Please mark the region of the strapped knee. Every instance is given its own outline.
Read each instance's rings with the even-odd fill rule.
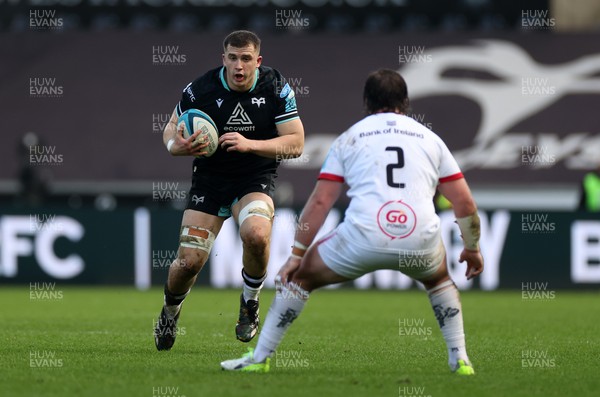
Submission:
[[[241,226],[243,222],[247,219],[252,216],[256,216],[264,218],[270,221],[273,219],[274,214],[274,210],[269,204],[264,201],[260,200],[254,200],[241,209],[238,218],[238,224]]]
[[[207,229],[201,227],[193,226],[182,226],[180,234],[180,247],[196,249],[202,250],[210,254],[213,245],[216,237],[214,233]]]

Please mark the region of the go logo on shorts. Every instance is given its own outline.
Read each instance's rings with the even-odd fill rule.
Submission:
[[[389,201],[382,206],[378,212],[377,219],[378,225],[380,229],[384,234],[393,239],[400,239],[408,237],[414,230],[416,226],[416,215],[412,208],[401,200],[396,201]]]

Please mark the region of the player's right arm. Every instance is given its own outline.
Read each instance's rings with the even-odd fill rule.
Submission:
[[[336,181],[320,179],[317,183],[302,212],[300,216],[297,229],[295,235],[295,240],[306,246],[311,245],[317,233],[324,223],[330,210],[338,199],[342,191],[343,183]]]
[[[204,150],[208,145],[208,142],[201,144],[194,144],[194,141],[200,132],[200,130],[196,132],[186,139],[183,136],[183,124],[178,127],[177,124],[178,118],[176,110],[174,110],[170,119],[163,132],[163,142],[172,156],[184,156],[188,155],[197,156],[207,154]]]
[[[447,198],[451,203],[461,231],[465,247],[462,252],[459,258],[460,263],[466,261],[467,265],[466,278],[470,279],[480,274],[483,270],[484,265],[482,256],[479,249],[480,227],[480,223],[476,205],[466,181],[462,178],[438,184],[438,191]]]
[[[286,283],[290,275],[294,273],[300,266],[301,260],[308,248],[312,243],[317,233],[324,223],[329,212],[343,191],[344,177],[344,169],[340,154],[338,150],[340,146],[340,137],[333,144],[321,169],[317,183],[301,214],[296,231],[294,245],[292,249],[292,254],[286,263],[280,270],[276,278],[276,282],[281,282]]]
[[[301,214],[295,236],[295,240],[291,256],[281,269],[280,269],[276,278],[276,282],[286,283],[291,274],[295,272],[299,267],[301,262],[301,258],[306,250],[311,244],[325,221],[329,212],[339,197],[343,189],[343,182],[325,179],[319,179]]]

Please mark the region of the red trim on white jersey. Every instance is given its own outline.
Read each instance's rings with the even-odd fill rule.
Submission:
[[[448,176],[438,179],[440,184],[443,183],[448,182],[464,178],[464,176],[461,171],[458,173]]]
[[[344,177],[337,175],[329,173],[320,173],[318,177],[318,180],[328,180],[338,182],[344,183]]]

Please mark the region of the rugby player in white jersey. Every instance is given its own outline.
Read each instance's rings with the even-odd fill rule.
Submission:
[[[303,225],[302,230],[297,230],[291,255],[276,277],[276,296],[270,308],[256,347],[241,358],[222,362],[222,369],[261,372],[268,372],[270,357],[277,348],[290,325],[301,313],[312,290],[331,284],[348,281],[379,269],[396,269],[422,283],[425,287],[448,349],[448,361],[451,371],[461,375],[473,375],[474,370],[466,351],[461,304],[458,290],[447,272],[446,255],[440,232],[440,221],[434,210],[433,197],[437,189],[451,202],[464,242],[464,248],[458,260],[467,264],[465,276],[470,279],[483,272],[483,259],[479,250],[480,228],[476,205],[461,171],[446,145],[435,133],[406,115],[409,104],[405,80],[395,71],[383,69],[370,74],[365,85],[363,98],[368,115],[336,139],[321,170],[316,186],[302,213],[298,224]],[[349,186],[348,195],[351,199],[343,222],[333,231],[318,241],[313,240],[342,191],[344,182]]]

